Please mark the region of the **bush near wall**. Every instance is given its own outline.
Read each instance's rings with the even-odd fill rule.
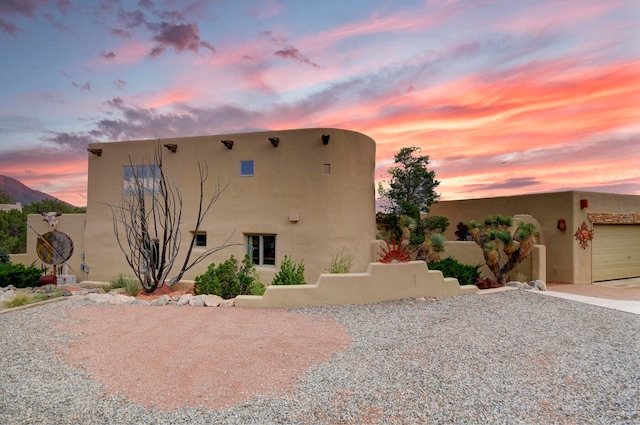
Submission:
[[[225,299],[230,299],[240,295],[260,295],[264,294],[265,287],[259,280],[258,274],[249,256],[245,255],[244,259],[240,262],[232,255],[229,259],[217,266],[214,263],[210,264],[207,270],[203,275],[197,276],[195,280],[194,291],[194,295],[207,294],[217,295]]]
[[[451,257],[449,257],[428,265],[429,270],[440,270],[443,274],[444,277],[452,277],[457,279],[460,285],[471,285],[476,284],[477,279],[480,277],[480,269],[483,265],[482,264],[474,265],[466,265]]]
[[[27,267],[22,264],[17,264],[10,263],[6,264],[0,264],[0,287],[5,287],[9,285],[12,285],[17,288],[22,288],[40,286],[39,279],[41,275],[41,269],[32,266]]]

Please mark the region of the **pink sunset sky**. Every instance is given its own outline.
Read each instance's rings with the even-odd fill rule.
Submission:
[[[88,143],[315,127],[335,127],[362,132],[377,141],[376,181],[385,181],[395,153],[404,146],[420,146],[440,182],[441,201],[568,190],[583,190],[640,195],[640,1],[630,0],[521,0],[427,0],[415,1],[349,0],[313,2],[302,0],[225,1],[125,0],[4,0],[0,2],[0,173],[78,206],[86,205]]]

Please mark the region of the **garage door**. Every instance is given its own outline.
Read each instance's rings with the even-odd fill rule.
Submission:
[[[593,281],[598,281],[620,279],[640,276],[640,225],[628,224],[595,224],[592,255],[592,261]]]

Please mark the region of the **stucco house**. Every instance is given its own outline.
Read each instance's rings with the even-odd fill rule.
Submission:
[[[285,255],[304,261],[306,280],[312,284],[329,264],[333,256],[340,253],[354,256],[353,272],[365,271],[371,259],[371,245],[375,237],[375,142],[367,136],[356,132],[336,129],[317,128],[153,140],[98,143],[89,145],[88,186],[88,201],[84,234],[84,280],[107,281],[129,270],[113,232],[112,212],[108,205],[118,205],[131,187],[132,166],[144,173],[158,145],[162,151],[163,170],[183,195],[183,209],[180,227],[183,243],[189,243],[193,234],[199,196],[199,163],[207,166],[209,175],[204,188],[205,199],[212,194],[217,183],[226,188],[210,210],[198,232],[194,254],[219,245],[227,240],[232,246],[213,255],[188,272],[182,279],[193,279],[204,272],[211,262],[218,264],[233,255],[238,259],[250,254],[263,282],[269,283]],[[146,170],[153,177],[152,170]]]
[[[466,223],[474,219],[482,221],[486,216],[495,214],[510,215],[530,215],[539,224],[540,236],[539,243],[546,247],[546,280],[550,282],[588,284],[599,281],[628,278],[640,276],[640,196],[578,191],[562,192],[440,202],[431,207],[430,214],[448,217],[451,224],[446,234],[448,240],[455,241],[456,223],[461,222]],[[576,239],[576,233],[585,236]]]

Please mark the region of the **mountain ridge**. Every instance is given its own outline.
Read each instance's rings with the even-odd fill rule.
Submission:
[[[35,202],[39,202],[46,199],[62,202],[68,204],[67,202],[59,200],[58,198],[40,191],[30,188],[18,180],[4,175],[0,175],[0,190],[12,196],[14,202],[18,202],[23,205],[27,205]]]

